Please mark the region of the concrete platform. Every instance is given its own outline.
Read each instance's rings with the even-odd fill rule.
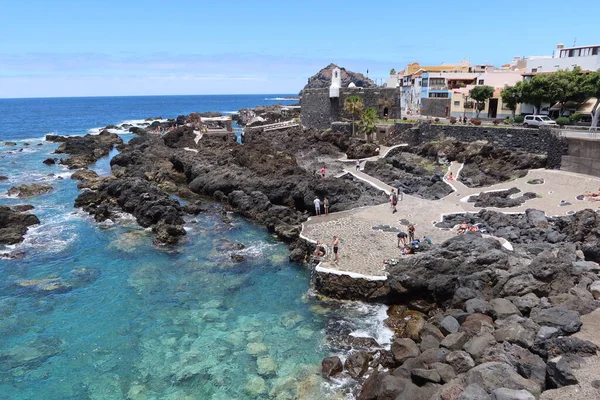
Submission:
[[[597,210],[600,206],[600,202],[575,199],[578,195],[600,189],[600,178],[593,177],[564,171],[539,169],[531,171],[523,178],[483,188],[469,188],[456,180],[445,182],[453,187],[454,192],[441,200],[427,200],[404,194],[403,200],[398,203],[398,212],[393,214],[389,204],[383,201],[381,205],[361,208],[329,215],[312,217],[303,224],[302,237],[310,241],[330,244],[334,235],[340,236],[339,263],[333,264],[332,257],[321,263],[320,267],[338,273],[358,275],[380,279],[386,276],[383,260],[402,257],[397,246],[396,230],[406,231],[409,223],[415,224],[416,229],[415,236],[421,238],[426,235],[435,243],[439,243],[455,235],[454,231],[438,229],[434,225],[446,214],[470,212],[477,213],[480,209],[465,201],[468,197],[482,192],[502,190],[516,187],[523,192],[536,192],[540,197],[527,201],[519,207],[505,208],[486,208],[492,210],[509,213],[520,213],[529,208],[544,210],[547,216],[562,216],[588,208]],[[362,180],[388,193],[390,187],[362,172],[358,172],[348,169],[347,173],[352,173]],[[453,162],[449,168],[457,179],[460,175],[461,165]],[[544,179],[544,183],[535,185],[526,183],[533,179]],[[391,229],[383,228],[388,225]]]

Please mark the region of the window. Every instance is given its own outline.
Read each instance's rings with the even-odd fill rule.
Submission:
[[[461,102],[459,101],[454,101],[454,106],[460,106],[461,104]]]
[[[443,93],[429,93],[429,98],[447,98],[449,97],[447,92]]]
[[[568,51],[570,52],[569,53],[568,57],[574,57],[575,55],[575,51],[577,50],[572,49]]]
[[[466,101],[464,105],[464,108],[467,109],[473,109],[474,107],[474,102],[472,101]]]
[[[422,85],[420,86],[424,87],[428,87],[428,78],[423,78],[422,81]]]
[[[537,73],[537,68],[533,68],[531,72],[533,73]]]
[[[552,121],[549,117],[543,116],[544,117],[539,117],[538,116],[539,120],[544,121]]]
[[[484,85],[484,81],[485,80],[482,79],[478,80],[478,85]]]
[[[599,51],[600,48],[598,47],[594,47],[592,50],[592,55],[598,55]]]
[[[567,50],[561,50],[560,54],[560,58],[568,57],[567,56]]]

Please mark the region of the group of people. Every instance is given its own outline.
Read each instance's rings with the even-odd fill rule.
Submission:
[[[583,194],[584,198],[591,201],[600,201],[600,187],[596,192],[592,192]]]
[[[320,262],[326,254],[326,249],[324,244],[317,241],[315,251],[313,257],[314,261]],[[339,259],[339,255],[338,254],[339,250],[339,246],[340,240],[338,236],[334,236],[331,245],[333,250],[334,256],[334,262],[337,263]]]
[[[463,221],[460,225],[457,231],[457,234],[463,234],[467,232],[475,232],[486,233],[487,231],[479,226],[479,224],[472,224],[474,225],[469,224],[465,221]]]
[[[409,224],[407,232],[401,231],[397,233],[397,247],[401,249],[401,254],[405,255],[408,254],[413,254],[418,251],[419,251],[424,247],[426,247],[432,244],[431,239],[424,235],[422,239],[415,238],[415,228],[414,224]]]
[[[329,201],[328,197],[324,197],[324,201],[323,199],[322,203],[318,196],[313,201],[315,208],[315,212],[317,216],[322,214],[321,213],[321,205],[323,205],[324,214],[328,216],[329,210]]]

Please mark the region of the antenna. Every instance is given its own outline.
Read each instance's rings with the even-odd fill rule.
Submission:
[[[575,37],[573,43],[573,47],[575,47],[576,46],[577,38],[578,37]]]

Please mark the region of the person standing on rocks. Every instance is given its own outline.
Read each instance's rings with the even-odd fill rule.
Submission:
[[[360,169],[360,160],[356,160],[356,171],[359,171]]]
[[[315,207],[315,211],[317,216],[321,214],[321,202],[319,198],[317,198],[319,197],[315,198],[313,202]]]
[[[339,246],[339,240],[338,236],[333,236],[332,247],[333,247],[334,257],[334,262],[337,263],[339,258],[338,254]]]
[[[325,216],[326,215],[328,215],[329,207],[329,201],[328,197],[324,197],[323,205],[324,209]]]
[[[324,165],[321,169],[321,174],[322,178],[325,178],[326,174],[326,169]]]
[[[398,196],[394,189],[392,189],[392,205],[393,209],[392,213],[396,213],[397,212],[397,208]]]
[[[415,228],[413,224],[410,224],[408,228],[409,242],[413,242],[415,239]]]

